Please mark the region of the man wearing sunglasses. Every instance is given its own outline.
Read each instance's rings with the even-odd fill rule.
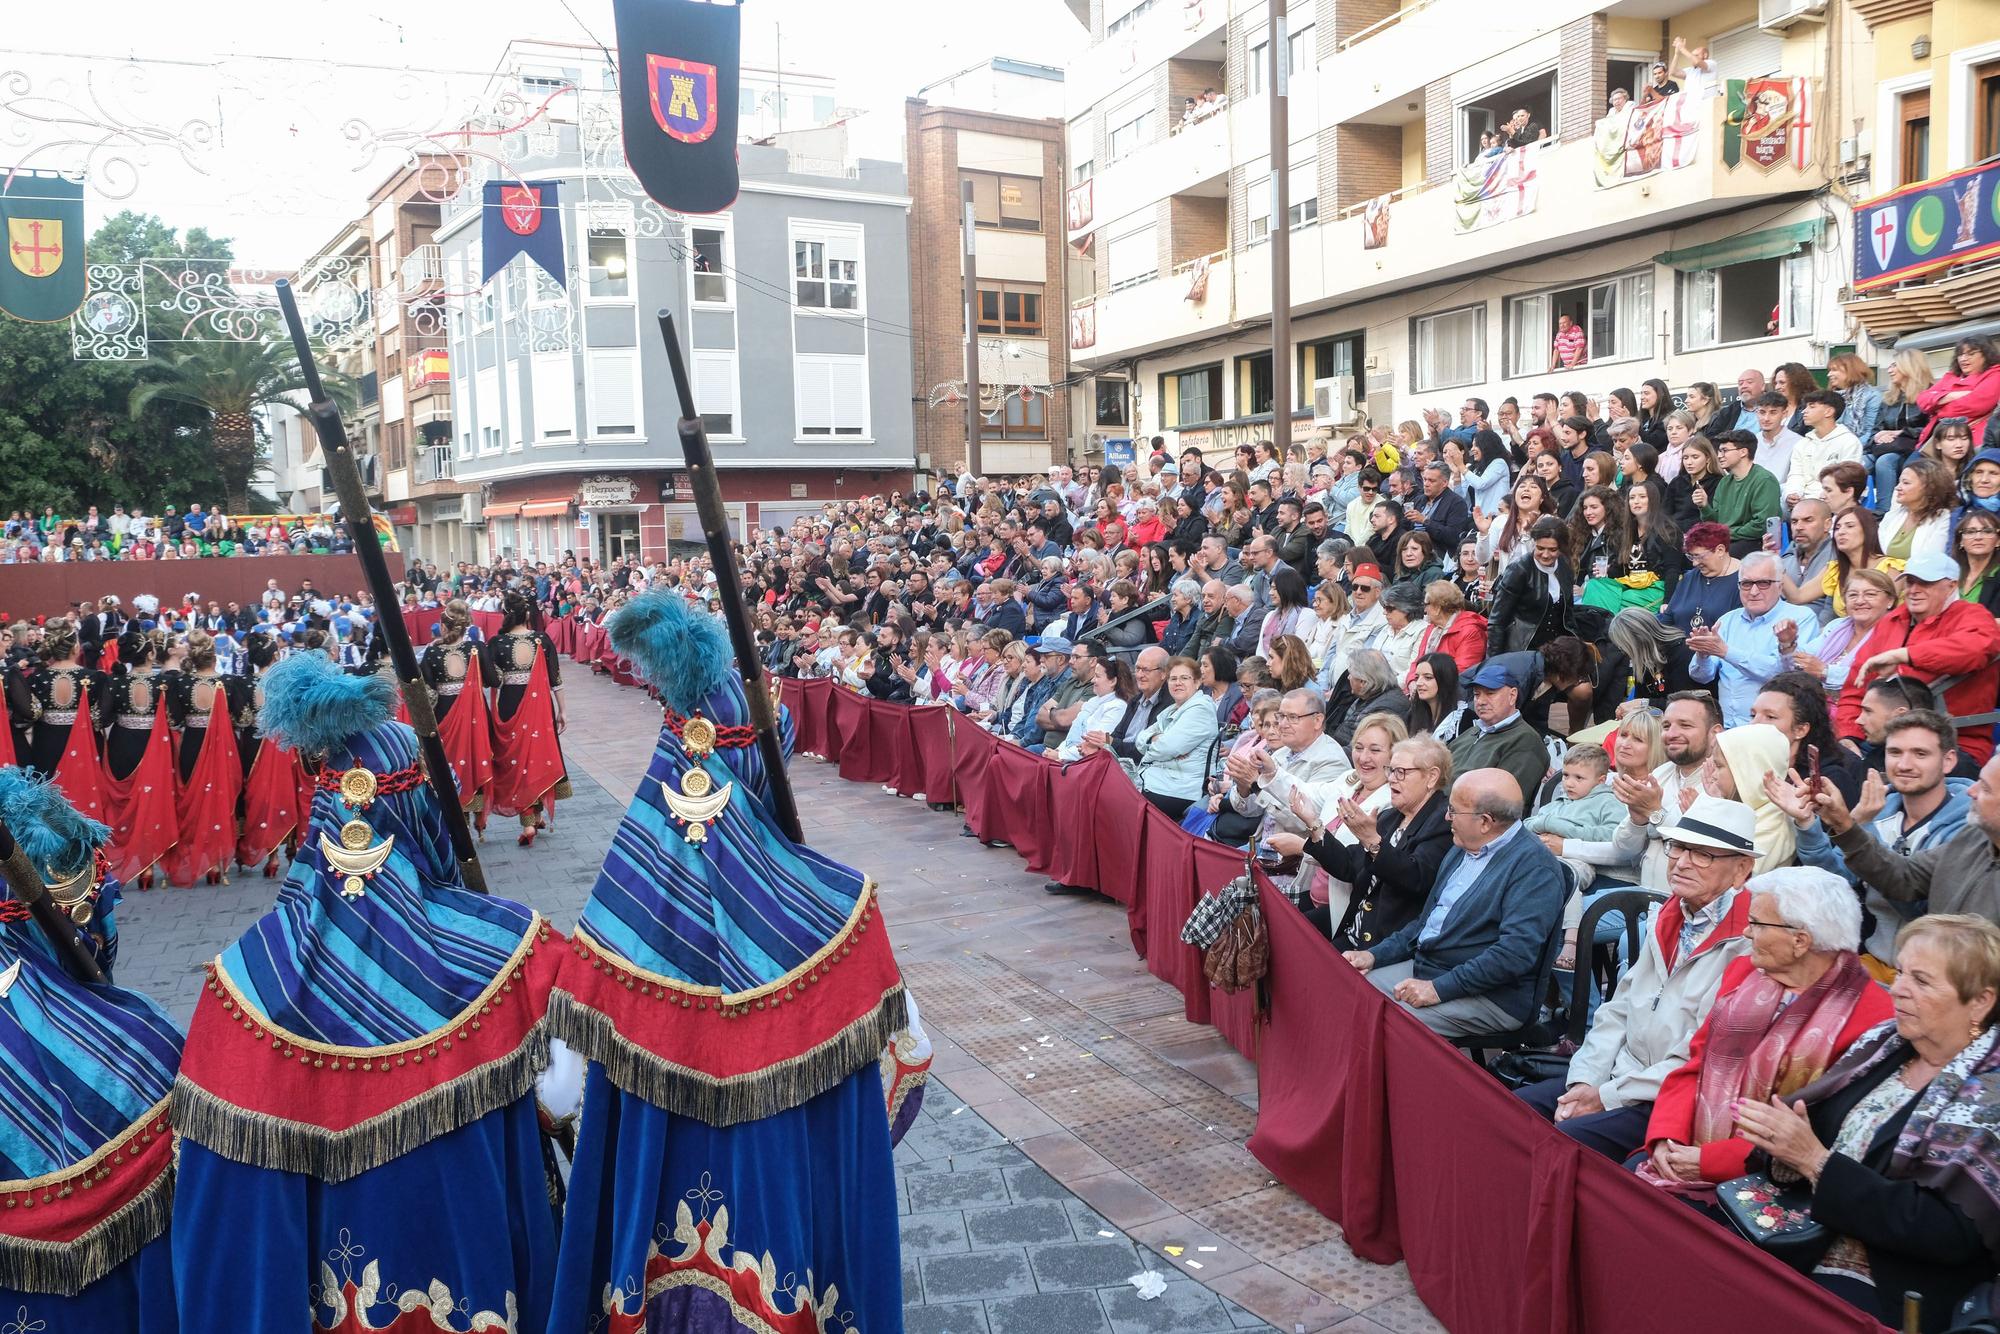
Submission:
[[[1688,635],[1687,646],[1694,656],[1689,665],[1689,677],[1700,683],[1716,682],[1726,728],[1752,722],[1752,705],[1767,681],[1789,667],[1791,654],[1811,650],[1817,643],[1822,630],[1812,609],[1782,600],[1779,559],[1765,551],[1743,557],[1737,574],[1741,606],[1726,613],[1718,622]]]

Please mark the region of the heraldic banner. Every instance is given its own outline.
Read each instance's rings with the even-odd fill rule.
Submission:
[[[1534,213],[1539,199],[1538,167],[1541,144],[1530,144],[1488,156],[1483,156],[1458,169],[1453,180],[1457,229],[1463,233]]]
[[[1876,289],[1949,266],[2000,256],[2000,164],[1990,164],[1906,187],[1855,207],[1855,290]]]
[[[0,247],[4,247],[4,259],[0,259],[0,311],[24,321],[48,323],[67,320],[81,306],[86,294],[86,240],[82,183],[57,176],[23,171],[0,179]]]
[[[524,254],[541,266],[558,285],[566,288],[564,255],[557,181],[502,181],[489,181],[484,185],[482,219],[482,285],[492,280],[516,254]]]
[[[721,212],[733,204],[739,191],[737,141],[740,70],[740,7],[682,0],[614,0],[624,145],[628,165],[650,198],[676,212],[703,214]]]
[[[1662,171],[1682,168],[1696,161],[1704,99],[1684,91],[1642,106],[1629,103],[1609,113],[1597,122],[1593,134],[1595,184],[1602,190]]]

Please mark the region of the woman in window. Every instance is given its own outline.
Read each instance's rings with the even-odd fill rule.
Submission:
[[[1640,430],[1640,437],[1657,451],[1666,450],[1668,443],[1664,422],[1665,416],[1675,410],[1670,390],[1662,379],[1652,378],[1643,382],[1638,394]]]
[[[1797,362],[1788,362],[1777,367],[1772,376],[1771,389],[1785,397],[1788,405],[1785,428],[1803,437],[1809,431],[1804,420],[1802,406],[1804,396],[1818,387],[1809,369]]]
[[[1928,426],[1931,414],[1919,403],[1936,378],[1925,355],[1915,348],[1904,348],[1897,353],[1889,371],[1889,387],[1882,393],[1873,433],[1864,437],[1865,454],[1875,481],[1878,513],[1886,511],[1904,460],[1916,452]]]

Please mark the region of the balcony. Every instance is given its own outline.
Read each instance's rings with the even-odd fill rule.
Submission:
[[[1094,221],[1070,232],[1073,241],[1161,198],[1183,194],[1225,196],[1232,153],[1245,162],[1265,154],[1268,141],[1268,111],[1265,99],[1259,98],[1240,107],[1234,105],[1171,135],[1165,136],[1098,170],[1093,182]]]
[[[417,452],[415,474],[415,480],[418,485],[455,481],[455,458],[452,445],[434,445],[420,448]]]
[[[1349,38],[1332,56],[1319,64],[1314,75],[1322,126],[1354,120],[1379,120],[1384,108],[1401,108],[1443,72],[1472,70],[1496,55],[1492,6],[1480,0],[1412,0],[1404,8]],[[1528,6],[1512,15],[1511,29],[1540,33],[1523,46],[1545,47],[1551,61],[1559,54],[1562,26],[1605,8],[1598,0],[1555,0]],[[1522,57],[1525,48],[1517,46],[1509,56]]]
[[[1348,306],[1382,295],[1545,257],[1555,252],[1618,239],[1816,188],[1815,176],[1785,163],[1765,172],[1746,162],[1733,172],[1721,164],[1721,117],[1715,116],[1697,134],[1695,162],[1603,189],[1595,181],[1596,158],[1589,141],[1547,146],[1537,153],[1538,203],[1535,212],[1468,232],[1459,228],[1455,192],[1449,184],[1410,191],[1390,205],[1388,242],[1376,250],[1363,249],[1363,215],[1358,209],[1291,232],[1293,314],[1304,315]],[[1094,368],[1214,334],[1267,322],[1270,314],[1270,247],[1262,244],[1210,257],[1205,301],[1189,301],[1190,275],[1180,270],[1095,298],[1084,321],[1072,319],[1072,359]]]
[[[405,257],[399,269],[401,291],[405,298],[426,293],[440,288],[444,281],[444,269],[441,248],[438,244],[425,244],[416,247]]]
[[[1176,57],[1221,61],[1224,57],[1224,36],[1229,6],[1228,0],[1154,0],[1152,9],[1138,17],[1129,30],[1113,35],[1079,55],[1064,71],[1067,114],[1072,118],[1114,93],[1138,75]]]

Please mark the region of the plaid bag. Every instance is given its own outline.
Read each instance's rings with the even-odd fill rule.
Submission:
[[[1241,875],[1221,889],[1201,896],[1181,932],[1181,942],[1206,950],[1214,946],[1227,926],[1244,910],[1256,903],[1256,889],[1250,877]]]

